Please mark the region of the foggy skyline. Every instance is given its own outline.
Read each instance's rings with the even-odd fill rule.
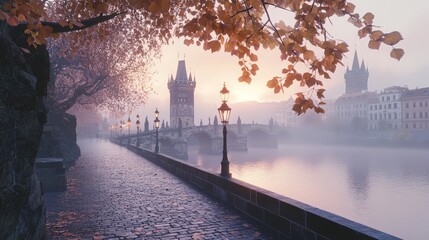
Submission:
[[[359,39],[356,28],[347,22],[347,18],[332,18],[333,26],[329,26],[332,36],[345,41],[349,44],[349,51],[343,60],[344,66],[338,66],[337,71],[331,75],[331,79],[324,81],[326,99],[335,99],[345,93],[344,74],[347,66],[351,66],[355,49],[358,53],[359,62],[364,61],[369,70],[368,91],[379,91],[390,86],[408,86],[410,90],[419,87],[428,87],[429,83],[424,79],[427,64],[424,60],[426,56],[424,40],[429,36],[429,30],[424,28],[418,28],[423,22],[429,22],[429,16],[425,12],[429,3],[421,0],[410,0],[406,5],[398,1],[370,1],[358,0],[353,2],[356,6],[356,11],[362,15],[369,11],[375,15],[374,25],[380,26],[383,32],[399,31],[405,39],[396,46],[405,49],[405,55],[399,62],[389,56],[391,46],[381,46],[379,50],[372,50],[367,47],[368,38]],[[198,124],[201,117],[205,123],[207,116],[214,116],[220,104],[219,92],[224,81],[230,91],[229,104],[245,101],[272,102],[285,101],[299,91],[307,92],[308,88],[301,88],[295,84],[284,93],[274,94],[272,90],[266,87],[266,82],[274,76],[281,76],[281,69],[288,63],[280,60],[278,52],[266,50],[257,52],[259,59],[258,64],[260,69],[250,84],[237,82],[241,72],[237,59],[224,52],[212,53],[196,46],[187,47],[183,43],[183,39],[175,39],[173,44],[163,47],[163,55],[159,61],[155,61],[157,74],[152,77],[152,83],[155,93],[151,93],[148,97],[146,105],[133,112],[132,116],[138,113],[151,118],[155,109],[159,109],[162,118],[169,120],[169,94],[167,86],[167,80],[171,74],[176,75],[178,60],[185,59],[187,71],[195,77],[197,83],[195,93],[195,124]],[[231,118],[235,119],[238,115],[233,109]]]

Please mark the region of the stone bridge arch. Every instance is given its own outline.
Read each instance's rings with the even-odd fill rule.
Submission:
[[[187,133],[185,137],[188,143],[188,145],[191,145],[197,143],[199,146],[199,153],[212,153],[213,137],[213,135],[206,131],[202,130],[198,131],[194,131]]]

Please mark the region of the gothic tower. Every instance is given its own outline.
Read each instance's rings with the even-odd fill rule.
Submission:
[[[176,76],[173,80],[172,74],[168,82],[168,88],[170,92],[170,127],[175,128],[179,128],[179,119],[181,120],[183,127],[189,127],[194,126],[194,92],[196,85],[195,77],[192,78],[191,74],[187,75],[185,60],[179,60],[178,65]]]
[[[368,91],[368,79],[369,75],[368,68],[366,68],[363,59],[360,67],[356,49],[355,51],[352,68],[351,71],[347,66],[347,69],[345,75],[344,75],[346,83],[346,94],[360,92],[364,91]]]

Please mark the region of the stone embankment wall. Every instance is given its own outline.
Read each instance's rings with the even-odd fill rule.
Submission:
[[[258,223],[266,230],[273,233],[279,239],[347,239],[351,240],[356,239],[362,240],[369,239],[398,239],[398,238],[336,215],[263,189],[233,178],[229,179],[222,177],[217,173],[213,173],[203,170],[191,165],[164,155],[158,154],[131,145],[127,148],[156,164],[205,192],[217,198],[246,215]]]
[[[30,63],[38,57],[36,55],[24,53],[16,44],[16,40],[11,37],[11,27],[4,22],[0,20],[0,149],[0,239],[45,239],[45,208],[39,181],[34,170],[34,163],[42,132],[45,115],[41,95],[37,94],[36,88],[38,82]]]

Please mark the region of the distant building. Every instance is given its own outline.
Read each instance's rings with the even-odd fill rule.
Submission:
[[[368,105],[378,102],[378,98],[376,92],[364,92],[360,93],[353,93],[345,94],[341,96],[337,99],[335,103],[336,113],[336,118],[346,127],[350,127],[356,130],[367,130],[369,126],[368,119]]]
[[[346,89],[345,94],[355,93],[359,93],[364,91],[368,91],[368,83],[369,73],[367,68],[366,68],[363,59],[360,67],[359,64],[357,52],[358,51],[355,51],[353,62],[351,70],[350,70],[348,66],[344,76],[346,85]]]
[[[296,127],[297,123],[298,115],[292,110],[293,104],[294,106],[294,101],[292,97],[291,97],[286,101],[282,101],[275,110],[274,115],[274,120],[275,124],[276,124],[283,127]]]
[[[402,127],[402,107],[401,100],[402,96],[408,92],[408,87],[403,87],[394,86],[383,89],[385,90],[378,94],[378,101],[370,104],[369,107],[369,129],[372,130],[401,129]]]
[[[414,131],[429,131],[429,88],[423,88],[411,90],[405,93],[402,98],[403,123],[403,128],[407,130]],[[425,137],[429,139],[429,136]]]
[[[170,92],[170,127],[174,128],[178,128],[179,124],[179,119],[181,119],[183,127],[189,127],[194,126],[194,92],[196,87],[196,83],[195,76],[193,79],[191,74],[187,75],[185,60],[180,60],[178,63],[177,73],[174,79],[172,75],[168,81],[168,88]]]

